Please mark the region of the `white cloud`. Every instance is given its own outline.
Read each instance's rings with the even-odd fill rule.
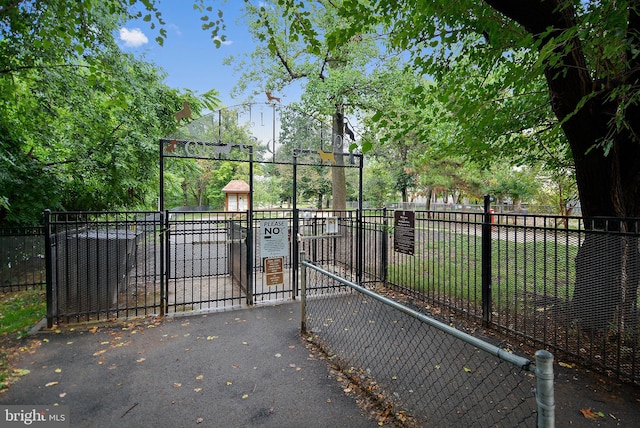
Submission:
[[[221,45],[223,45],[227,46],[232,44],[234,42],[229,40],[222,41],[219,36],[215,36],[214,39],[215,40],[220,41]]]
[[[179,27],[175,24],[170,24],[169,23],[168,28],[174,31],[176,35],[181,36],[182,34],[182,33]]]
[[[139,28],[129,29],[125,28],[121,28],[119,32],[120,32],[120,40],[125,41],[125,46],[130,47],[138,47],[149,42],[148,38]]]

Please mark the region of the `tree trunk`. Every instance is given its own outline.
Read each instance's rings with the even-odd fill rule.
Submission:
[[[562,127],[572,151],[581,206],[587,232],[576,258],[576,281],[572,304],[573,313],[582,328],[588,330],[602,330],[614,324],[620,329],[625,328],[625,320],[637,320],[637,295],[640,278],[640,257],[637,240],[614,233],[627,231],[628,227],[623,217],[640,217],[640,143],[637,137],[640,133],[640,105],[627,106],[625,111],[626,127],[617,128],[611,122],[619,113],[623,99],[609,96],[615,88],[610,79],[605,82],[593,80],[580,40],[576,37],[557,47],[555,52],[562,57],[561,64],[547,67],[545,75],[549,90],[551,106]],[[554,38],[562,35],[576,24],[576,15],[572,2],[565,0],[524,0],[516,2],[509,0],[485,0],[487,4],[523,26],[526,31],[540,39],[540,49]],[[627,55],[628,70],[615,85],[629,84],[633,86],[640,78],[640,59],[630,51]],[[637,49],[640,26],[640,9],[629,7],[628,45]],[[611,144],[607,153],[598,145],[608,140]],[[615,217],[619,221],[607,221],[600,217]],[[583,99],[589,100],[581,106]]]
[[[332,148],[336,162],[331,171],[332,175],[332,188],[333,210],[346,210],[346,174],[344,166],[344,158],[342,154],[344,149],[343,135],[344,129],[344,121],[343,110],[341,106],[336,106],[336,112],[333,116],[332,131]]]

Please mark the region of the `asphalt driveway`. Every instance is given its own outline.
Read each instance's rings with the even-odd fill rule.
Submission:
[[[310,353],[299,336],[300,320],[300,303],[288,303],[284,305],[257,307],[251,309],[167,318],[161,321],[151,318],[123,324],[78,327],[37,334],[41,344],[33,353],[24,355],[18,366],[30,371],[0,397],[0,405],[69,405],[71,427],[188,426],[227,427],[378,427],[329,374],[327,363]]]

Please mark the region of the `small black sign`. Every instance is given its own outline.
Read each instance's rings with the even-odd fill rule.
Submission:
[[[394,248],[396,252],[410,255],[414,255],[415,249],[415,212],[411,211],[394,211]]]

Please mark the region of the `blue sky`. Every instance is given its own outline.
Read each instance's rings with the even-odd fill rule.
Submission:
[[[244,1],[221,1],[211,2],[215,12],[209,14],[217,16],[217,8],[223,9],[227,40],[220,48],[216,48],[208,31],[202,30],[201,12],[194,10],[192,0],[160,0],[158,7],[166,24],[167,36],[162,47],[155,42],[159,29],[151,30],[149,23],[140,21],[130,22],[119,31],[119,43],[123,50],[160,66],[168,73],[165,83],[172,87],[180,89],[188,88],[201,94],[211,89],[217,90],[223,103],[228,106],[240,103],[243,99],[231,99],[230,92],[240,76],[235,74],[232,66],[223,65],[224,58],[231,55],[238,56],[243,53],[248,53],[254,50],[254,44],[248,31],[241,21],[241,9],[244,5]]]

